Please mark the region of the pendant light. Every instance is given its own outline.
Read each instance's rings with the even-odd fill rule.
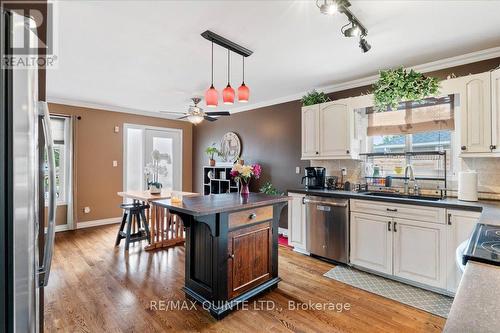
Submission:
[[[218,103],[218,93],[213,84],[213,42],[212,40],[211,59],[211,84],[210,88],[206,91],[205,96],[205,102],[207,107],[211,107],[213,108],[217,107]]]
[[[239,102],[244,103],[248,102],[250,93],[249,88],[245,85],[244,76],[245,72],[244,61],[245,57],[243,57],[243,78],[241,86],[238,89],[238,98]]]
[[[230,52],[228,48],[228,83],[222,94],[223,96],[223,103],[227,105],[231,105],[234,104],[235,94],[235,90],[231,87],[230,82]]]

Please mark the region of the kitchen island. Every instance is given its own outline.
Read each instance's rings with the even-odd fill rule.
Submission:
[[[221,319],[243,302],[259,294],[277,287],[280,280],[278,276],[278,228],[281,212],[290,198],[286,196],[273,196],[260,193],[251,193],[246,198],[237,193],[229,193],[205,196],[185,197],[181,203],[173,203],[170,199],[155,201],[153,204],[167,209],[181,218],[186,228],[185,255],[185,284],[183,289],[187,297],[198,302],[217,319]]]

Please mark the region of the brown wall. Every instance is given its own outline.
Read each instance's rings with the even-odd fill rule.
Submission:
[[[225,132],[234,131],[240,136],[243,148],[242,157],[248,161],[261,163],[264,168],[263,178],[259,183],[270,181],[282,191],[293,188],[301,187],[300,180],[302,174],[295,175],[295,166],[309,166],[309,161],[301,161],[301,105],[299,101],[292,101],[245,112],[237,113],[230,117],[224,118],[212,123],[205,122],[195,127],[193,137],[193,181],[194,191],[202,192],[202,166],[207,163],[206,156],[203,151],[209,145],[214,142],[218,143]],[[426,74],[443,79],[452,73],[458,76],[484,72],[500,65],[500,58],[483,61],[428,73]],[[365,86],[328,94],[332,100],[357,96],[370,92],[371,86]],[[280,226],[286,228],[286,220],[281,219]],[[251,190],[255,191],[259,189],[255,183]]]
[[[76,191],[76,207],[77,221],[82,222],[117,217],[121,215],[119,205],[122,199],[115,194],[123,189],[123,124],[128,123],[171,128],[183,129],[183,177],[182,182],[184,191],[192,191],[192,125],[186,122],[93,109],[56,104],[49,104],[50,113],[77,116],[81,116],[80,120],[74,119],[75,141],[74,151],[76,159],[75,167],[76,177],[75,185]],[[87,214],[83,213],[83,208],[87,206],[91,207],[91,212]],[[115,125],[120,127],[120,133],[113,132]],[[118,167],[112,167],[112,160],[118,161]]]

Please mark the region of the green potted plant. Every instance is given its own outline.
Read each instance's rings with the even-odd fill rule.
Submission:
[[[302,97],[301,101],[303,106],[307,106],[316,104],[323,103],[330,101],[330,98],[323,92],[319,92],[314,89]]]
[[[380,111],[386,111],[388,107],[393,110],[397,109],[400,102],[409,101],[417,101],[430,96],[436,96],[439,92],[439,82],[438,78],[428,77],[412,69],[408,70],[402,67],[398,67],[400,68],[381,71],[379,79],[373,86],[375,110]]]
[[[284,194],[274,187],[272,183],[268,181],[260,188],[260,192],[265,194],[272,195],[282,195]]]
[[[211,146],[207,147],[205,151],[205,152],[209,157],[209,165],[211,166],[215,166],[216,162],[214,158],[216,154],[219,155],[220,155],[220,153],[218,149],[214,146],[215,144],[215,143]]]

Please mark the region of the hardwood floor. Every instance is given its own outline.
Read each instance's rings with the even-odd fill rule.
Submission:
[[[255,301],[268,301],[266,311],[266,304],[249,302],[247,310],[240,310],[217,322],[200,305],[193,309],[166,309],[167,301],[186,301],[181,289],[184,278],[184,246],[147,253],[142,247],[147,243],[131,245],[129,253],[124,254],[123,241],[119,248],[113,248],[118,224],[98,228],[84,229],[57,234],[53,266],[45,298],[45,327],[47,332],[166,332],[170,331],[239,332],[259,332],[264,331],[287,332],[438,332],[442,330],[444,319],[399,303],[321,276],[333,265],[294,252],[281,246],[279,252],[279,274],[283,280],[275,290],[260,297]],[[350,309],[339,312],[327,309],[317,310],[309,308],[296,310],[289,306],[290,301],[296,308],[298,303],[350,303]],[[191,303],[187,301],[186,306],[191,308]]]

